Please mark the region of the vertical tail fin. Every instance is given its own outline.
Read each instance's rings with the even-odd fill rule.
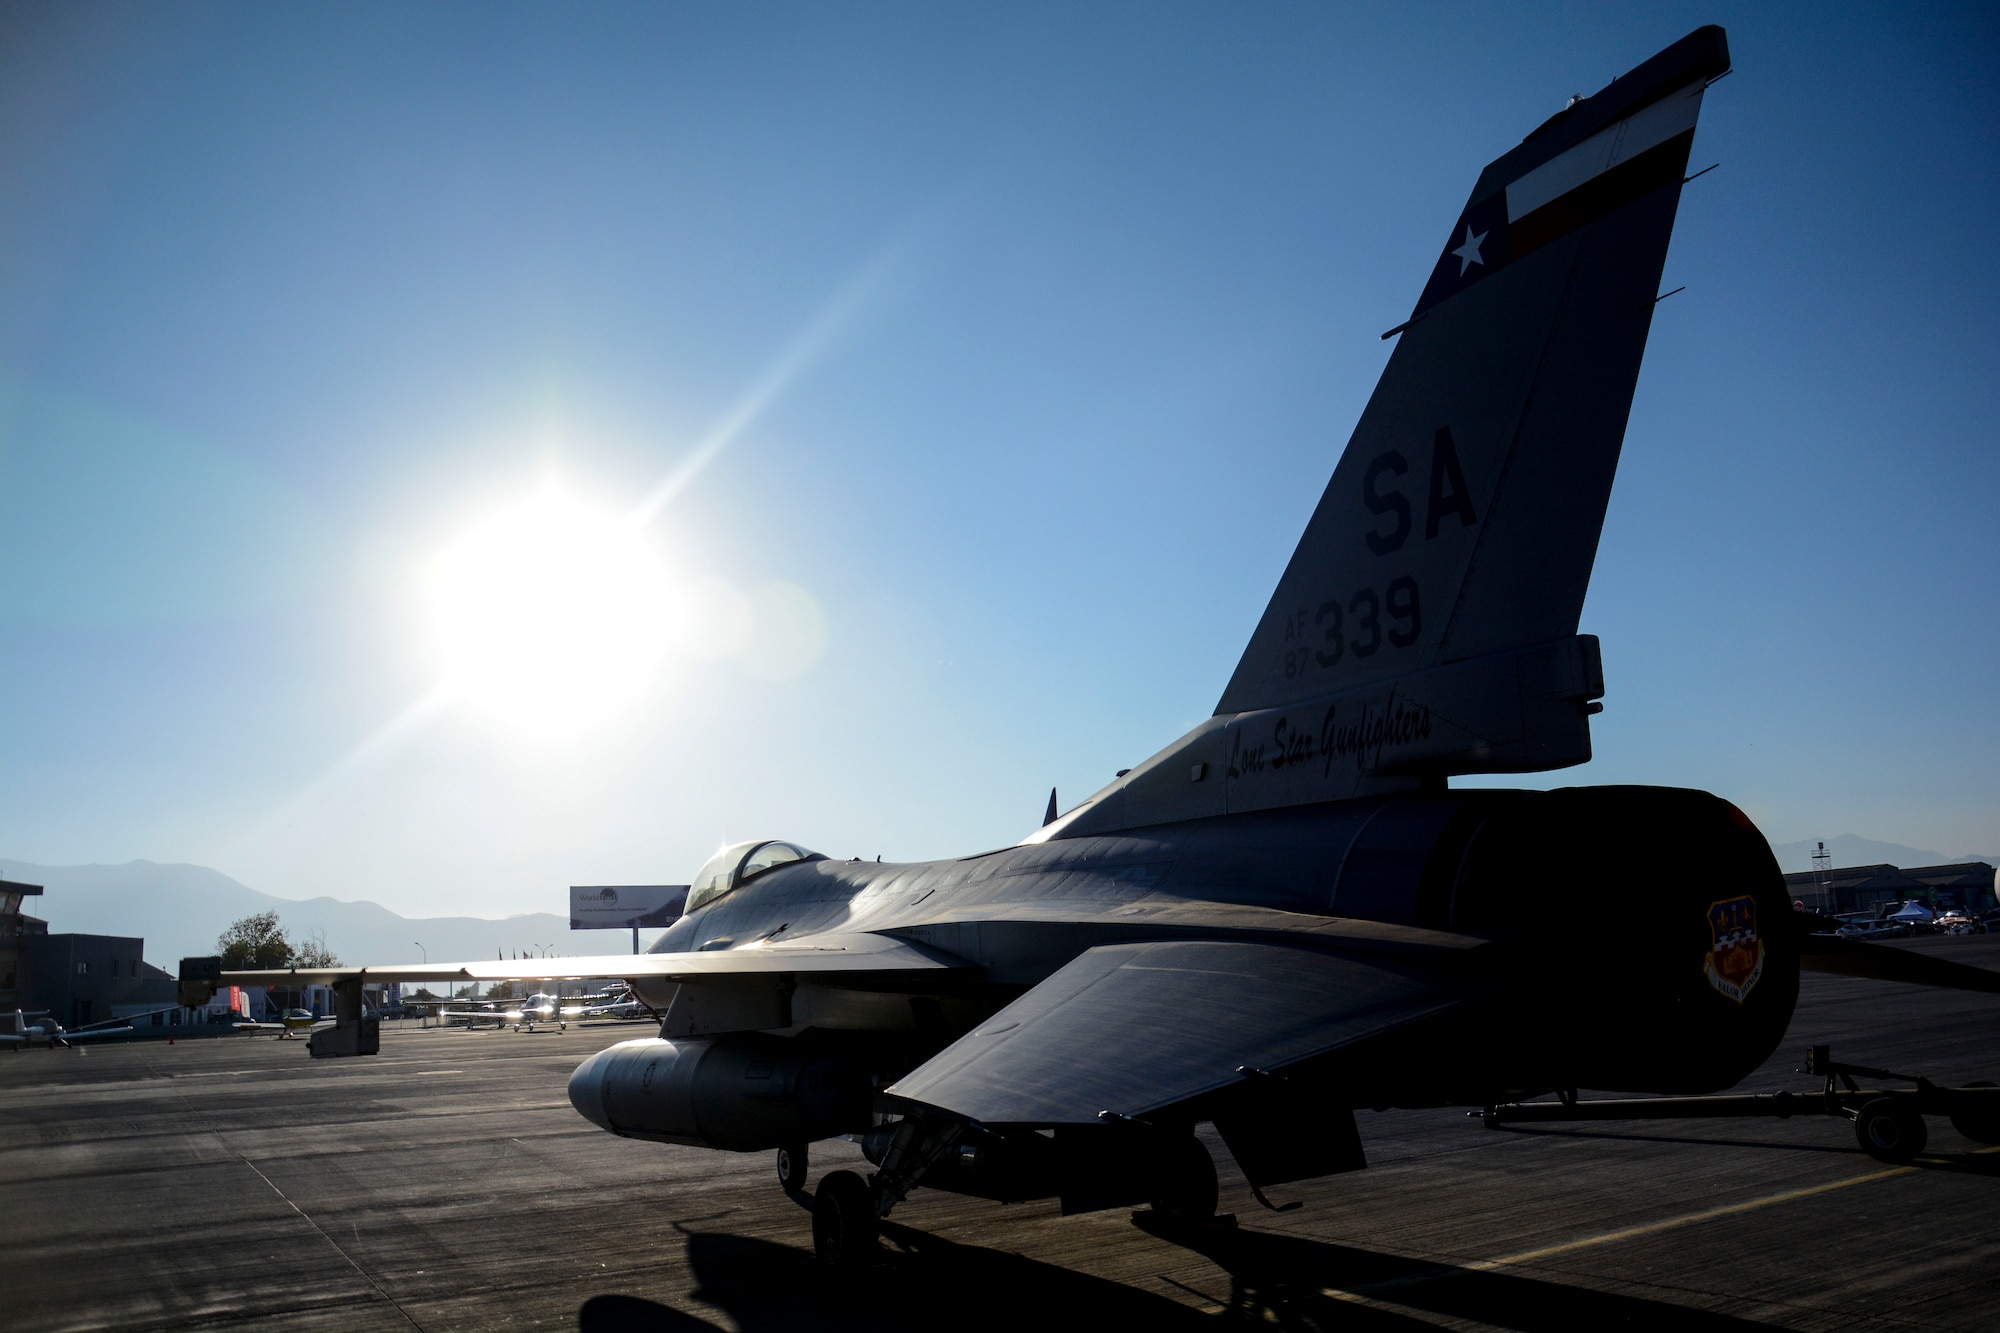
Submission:
[[[1486,168],[1451,231],[1396,349],[1216,710],[1222,715],[1279,707],[1457,662],[1574,636],[1642,357],[1704,88],[1729,67],[1725,35],[1711,26],[1698,30],[1589,98],[1578,100]]]
[[[1577,100],[1487,167],[1449,233],[1390,361],[1211,719],[1031,837],[1031,841],[1407,788],[1462,773],[1543,771],[1590,758],[1589,718],[1603,689],[1595,639],[1576,635],[1704,93],[1730,65],[1722,29],[1698,29],[1591,97]]]

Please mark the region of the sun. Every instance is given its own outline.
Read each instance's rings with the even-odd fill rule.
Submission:
[[[539,734],[568,733],[605,720],[634,702],[658,676],[670,647],[676,607],[666,566],[631,523],[594,510],[551,487],[492,514],[466,532],[435,560],[427,586],[433,633],[453,697],[513,727]]]

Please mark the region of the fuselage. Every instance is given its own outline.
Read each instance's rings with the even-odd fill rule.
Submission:
[[[1481,994],[1437,1040],[1458,1048],[1447,1074],[1436,1063],[1419,1078],[1401,1054],[1390,1068],[1355,1075],[1375,1101],[1457,1103],[1541,1086],[1701,1092],[1732,1084],[1776,1048],[1796,997],[1797,956],[1767,932],[1768,966],[1754,992],[1727,999],[1703,979],[1715,943],[1707,919],[1715,903],[1745,899],[1770,922],[1786,910],[1782,882],[1763,838],[1730,805],[1706,794],[1647,788],[1585,788],[1553,793],[1476,790],[1378,797],[1215,817],[1022,845],[951,860],[897,864],[816,859],[773,867],[685,917],[656,942],[655,952],[736,949],[829,933],[876,932],[928,946],[970,965],[969,974],[929,986],[923,1012],[912,1018],[879,994],[862,1004],[804,979],[794,1032],[931,1030],[914,1052],[942,1044],[1095,945],[1173,937],[1280,939],[1346,954],[1386,955]],[[1634,872],[1627,852],[1663,827],[1704,858],[1701,881]],[[656,982],[638,987],[646,1002],[667,1010],[677,987]]]

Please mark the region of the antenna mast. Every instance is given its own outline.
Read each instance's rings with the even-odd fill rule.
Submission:
[[[1832,915],[1835,904],[1833,891],[1831,854],[1827,851],[1824,841],[1819,841],[1811,859],[1818,901],[1818,911],[1823,915]]]

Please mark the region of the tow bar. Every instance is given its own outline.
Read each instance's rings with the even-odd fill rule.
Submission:
[[[1835,1116],[1852,1120],[1859,1145],[1878,1161],[1905,1163],[1923,1151],[1928,1136],[1923,1116],[1942,1115],[1965,1137],[1984,1144],[2000,1144],[2000,1088],[1984,1080],[1956,1088],[1939,1086],[1927,1078],[1833,1061],[1829,1044],[1807,1047],[1804,1073],[1824,1076],[1824,1086],[1817,1092],[1589,1100],[1580,1100],[1573,1089],[1559,1094],[1556,1102],[1505,1103],[1470,1112],[1489,1129],[1518,1123],[1664,1119]],[[1862,1088],[1856,1077],[1913,1084],[1909,1089]]]

